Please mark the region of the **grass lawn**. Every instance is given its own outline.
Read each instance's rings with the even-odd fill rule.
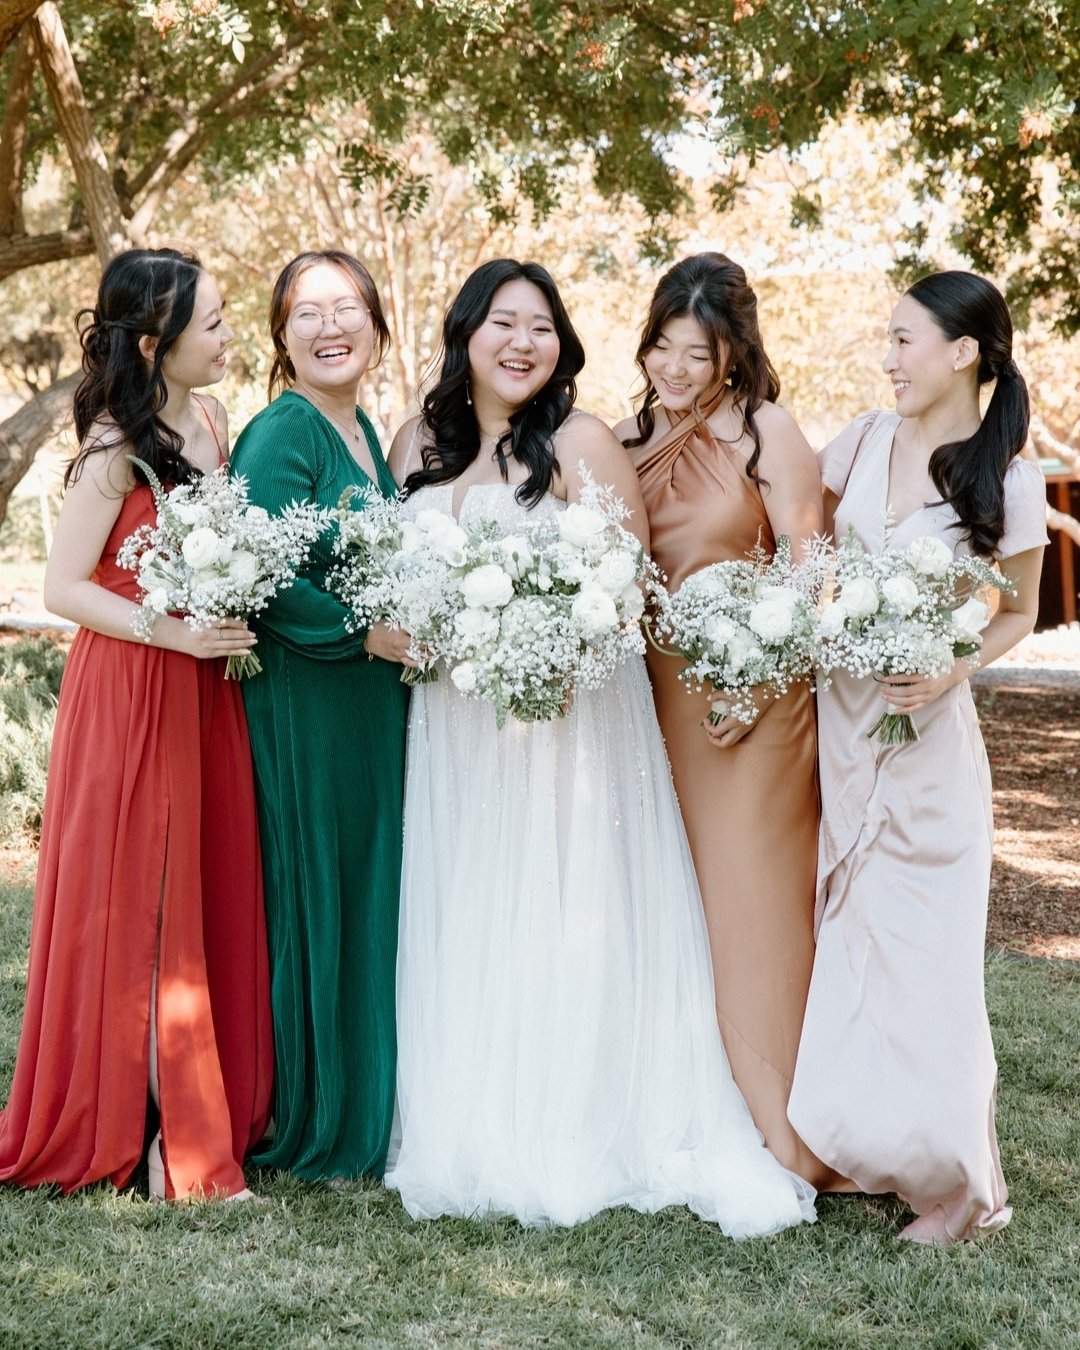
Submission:
[[[371,1182],[336,1191],[254,1172],[250,1181],[270,1202],[265,1206],[162,1206],[145,1200],[145,1175],[125,1194],[103,1185],[69,1198],[0,1187],[0,1347],[134,1346],[243,1348],[347,1346],[754,1347],[1076,1347],[1080,1342],[1080,965],[1027,963],[992,956],[986,969],[1001,1072],[998,1133],[1017,1217],[1003,1235],[945,1252],[896,1242],[903,1209],[893,1198],[835,1197],[819,1201],[819,1223],[769,1239],[733,1244],[683,1210],[649,1217],[619,1210],[572,1230],[524,1231],[511,1221],[412,1223],[393,1197]],[[30,890],[15,872],[0,889],[0,1094],[6,1097],[20,1021]]]

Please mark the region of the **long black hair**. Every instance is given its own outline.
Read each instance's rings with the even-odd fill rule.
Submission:
[[[559,345],[559,356],[552,375],[540,391],[510,417],[510,429],[498,441],[495,452],[503,479],[507,479],[506,448],[528,469],[528,476],[514,494],[521,503],[532,507],[549,490],[558,465],[553,446],[554,435],[572,409],[576,396],[575,378],[584,366],[584,349],[572,325],[553,278],[540,264],[500,258],[481,265],[469,276],[446,312],[443,328],[441,360],[437,381],[423,400],[422,421],[429,434],[422,452],[422,467],[408,476],[404,488],[407,495],[423,486],[449,482],[457,478],[476,459],[480,448],[480,428],[470,400],[468,343],[487,317],[497,290],[509,282],[523,279],[538,287],[549,304]]]
[[[757,315],[757,298],[741,266],[720,252],[703,252],[679,261],[662,276],[654,292],[635,357],[645,387],[636,416],[638,435],[624,443],[633,447],[647,442],[655,429],[655,408],[660,398],[645,369],[644,358],[660,341],[664,325],[675,318],[691,317],[704,331],[716,373],[734,392],[734,407],[741,412],[744,429],[755,446],[745,469],[748,476],[754,479],[762,445],[754,414],[764,401],[776,401],[780,394],[780,380],[763,347]],[[730,353],[726,370],[723,361],[723,345]]]
[[[85,375],[74,396],[74,420],[80,447],[64,474],[65,487],[77,477],[89,455],[123,443],[148,464],[163,483],[178,484],[189,480],[200,471],[184,456],[184,439],[159,418],[169,396],[162,369],[163,361],[192,318],[201,265],[195,255],[166,248],[154,250],[132,249],[114,256],[102,274],[95,306],[77,314]],[[145,357],[137,345],[144,334],[158,339],[152,359]],[[104,434],[87,439],[92,426],[103,417],[112,425]],[[139,468],[132,466],[137,482],[147,481]]]
[[[1004,530],[1004,476],[1009,465],[1026,443],[1031,410],[1026,383],[1012,358],[1013,327],[1007,304],[998,289],[987,279],[974,273],[953,270],[929,274],[910,287],[906,294],[926,309],[949,342],[968,336],[979,344],[978,386],[997,381],[979,429],[967,440],[943,444],[934,450],[929,463],[930,475],[943,500],[953,507],[976,555],[992,556]]]

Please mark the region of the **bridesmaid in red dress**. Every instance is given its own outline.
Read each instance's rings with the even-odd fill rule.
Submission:
[[[24,1020],[8,1105],[0,1117],[0,1180],[26,1187],[53,1182],[67,1192],[105,1178],[123,1187],[143,1156],[149,1096],[160,1126],[148,1150],[151,1195],[248,1198],[241,1162],[267,1125],[272,1058],[261,876],[248,740],[239,687],[224,679],[224,657],[250,648],[255,638],[240,621],[197,633],[176,617],[162,616],[146,646],[133,637],[136,579],[116,566],[116,550],[136,527],[156,519],[151,489],[126,456],[137,453],[169,485],[224,463],[228,425],[221,405],[192,391],[222,379],[231,335],[216,286],[193,257],[166,249],[125,251],[108,264],[82,336],[85,377],[74,398],[80,449],[67,472],[65,498],[44,583],[47,607],[81,625],[68,659],[59,700],[44,812]]]

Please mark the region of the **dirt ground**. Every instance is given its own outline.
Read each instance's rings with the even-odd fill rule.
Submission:
[[[995,849],[988,922],[988,945],[1036,955],[1080,960],[1080,683],[1055,687],[1021,683],[976,688],[975,693],[992,770],[994,787]]]

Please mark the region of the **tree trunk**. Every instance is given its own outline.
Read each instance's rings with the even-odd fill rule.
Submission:
[[[7,503],[13,490],[29,469],[38,450],[52,438],[70,410],[74,391],[82,377],[82,371],[76,371],[36,396],[0,425],[0,525],[5,518]]]
[[[0,237],[24,232],[22,201],[22,183],[26,157],[27,133],[27,116],[30,102],[35,58],[33,38],[28,27],[21,31],[13,58],[0,128]]]
[[[42,68],[56,115],[75,173],[97,255],[103,266],[117,252],[127,246],[130,241],[104,152],[93,128],[77,71],[56,4],[49,0],[36,10],[31,24]]]

